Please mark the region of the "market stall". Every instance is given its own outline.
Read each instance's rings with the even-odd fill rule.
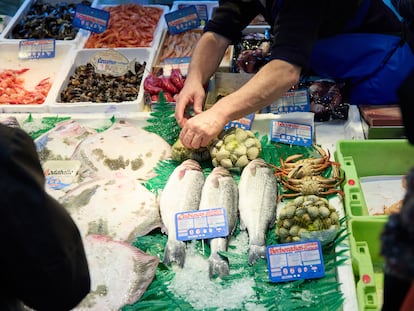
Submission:
[[[174,35],[167,26],[165,15],[186,8],[197,9],[204,21],[211,17],[217,3],[213,1],[179,1],[170,6],[156,4],[94,0],[74,9],[82,1],[73,1],[73,8],[49,0],[50,7],[86,16],[58,28],[73,27],[64,35],[73,34],[71,38],[34,38],[31,29],[25,29],[25,15],[38,16],[31,24],[40,23],[46,12],[32,14],[36,1],[25,0],[0,34],[0,82],[8,85],[0,89],[0,122],[23,128],[34,140],[47,179],[46,190],[66,208],[78,226],[84,241],[92,278],[91,291],[76,310],[380,310],[382,302],[382,259],[379,253],[379,236],[387,218],[376,193],[379,184],[392,183],[399,191],[389,191],[387,207],[402,199],[404,188],[398,183],[413,164],[411,148],[403,138],[385,142],[366,139],[368,122],[361,117],[359,108],[342,101],[340,84],[322,79],[310,79],[292,88],[283,99],[256,113],[248,130],[237,123],[212,146],[195,154],[176,145],[180,129],[174,118],[174,98],[184,83],[192,50],[202,31],[202,26]],[[257,67],[265,62],[266,26],[259,17],[246,31],[240,45],[229,48],[217,72],[207,87],[206,108],[244,84],[252,77],[242,65],[249,57]],[[201,217],[190,212],[218,209],[224,209],[226,235],[191,235],[186,232],[184,240],[173,239],[178,222],[176,214],[183,213],[186,219]],[[206,187],[225,175],[232,184],[223,192],[230,197],[217,201],[223,194]],[[271,257],[280,252],[292,257],[300,251],[303,258],[313,257],[298,264],[281,264],[281,257]],[[265,181],[246,176],[253,162],[255,171],[266,167]],[[183,177],[188,170],[199,174],[187,182]],[[260,227],[260,243],[253,239],[256,226]],[[85,26],[96,8],[95,22]],[[258,255],[252,250],[259,246],[266,251]],[[113,19],[104,24],[107,11]],[[312,267],[310,273],[294,270]],[[398,155],[390,154],[390,142]],[[287,131],[294,126],[300,135]],[[130,30],[132,24],[143,29]],[[375,203],[381,205],[370,214]],[[303,166],[313,171],[306,175]],[[210,192],[208,201],[202,191]],[[313,251],[300,249],[301,244]],[[274,187],[265,192],[270,182]],[[308,190],[309,183],[317,190]],[[257,158],[266,164],[256,164]]]

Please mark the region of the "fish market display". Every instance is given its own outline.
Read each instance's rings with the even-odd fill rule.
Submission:
[[[222,277],[229,274],[229,266],[227,258],[221,256],[218,252],[223,251],[227,251],[228,241],[236,228],[238,217],[238,190],[236,182],[228,170],[222,167],[216,167],[206,178],[202,191],[201,200],[199,208],[200,210],[216,208],[224,208],[226,211],[229,234],[228,237],[219,237],[210,239],[210,243],[209,274],[210,278],[217,276]]]
[[[76,36],[79,28],[73,27],[72,23],[75,12],[76,3],[81,3],[90,7],[91,2],[87,1],[82,1],[74,3],[62,2],[57,2],[53,3],[47,1],[35,0],[26,14],[13,29],[11,35],[11,39],[36,39],[53,38],[59,40],[73,40]]]
[[[118,77],[110,75],[106,75],[101,73],[96,73],[95,67],[90,63],[76,67],[75,71],[70,77],[67,85],[61,92],[59,102],[94,102],[98,103],[111,102],[133,101],[137,99],[146,63],[140,64],[139,62],[135,62],[135,73],[129,70],[126,74]]]
[[[155,176],[154,168],[160,160],[170,159],[171,155],[171,146],[163,139],[159,136],[131,124],[125,121],[115,122],[108,130],[88,137],[79,144],[73,155],[72,159],[79,160],[82,164],[80,171],[82,177],[101,177],[117,175],[129,176],[136,179],[143,180],[147,180]]]
[[[159,260],[157,257],[146,254],[137,248],[124,242],[114,241],[108,237],[103,235],[90,235],[84,239],[84,245],[90,272],[91,280],[91,291],[74,310],[79,311],[87,310],[89,311],[94,310],[98,311],[109,310],[111,311],[120,310],[124,305],[133,303],[140,299],[153,279],[158,265]]]
[[[186,245],[184,241],[180,241],[176,239],[176,235],[175,214],[179,212],[198,210],[201,198],[201,193],[205,180],[203,172],[198,162],[191,160],[186,160],[174,169],[167,182],[160,196],[160,209],[164,232],[168,234],[168,239],[165,248],[163,262],[168,265],[175,263],[182,268],[185,261]]]
[[[95,33],[91,34],[86,43],[84,48],[99,48],[142,47],[150,47],[153,40],[155,31],[163,12],[161,8],[130,3],[111,6],[102,8],[110,13],[110,17],[107,29],[101,33]]]
[[[260,258],[265,258],[265,253],[266,247],[265,240],[267,231],[274,225],[276,218],[277,188],[277,181],[272,168],[261,158],[254,159],[243,169],[239,183],[239,203],[240,223],[241,229],[246,229],[249,236],[249,251],[248,260],[249,264],[253,264]]]
[[[154,229],[161,227],[161,221],[158,202],[156,196],[137,181],[131,178],[118,176],[113,178],[105,178],[82,183],[73,189],[67,192],[60,200],[63,205],[68,211],[74,220],[83,236],[91,234],[103,234],[109,236],[115,240],[129,242],[133,242],[137,237],[145,235]]]
[[[51,83],[50,78],[47,77],[41,80],[34,88],[34,90],[30,90],[26,89],[25,84],[25,80],[21,76],[30,69],[26,68],[17,70],[11,69],[7,69],[0,72],[0,104],[43,104],[51,87]]]
[[[83,126],[79,122],[69,119],[71,120],[66,120],[59,123],[49,131],[35,140],[36,146],[40,161],[43,163],[48,160],[69,160],[72,156],[79,143],[88,136],[95,135],[97,132],[93,129]]]

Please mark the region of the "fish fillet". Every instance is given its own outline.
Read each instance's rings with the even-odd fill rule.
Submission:
[[[136,180],[131,178],[118,176],[120,177],[104,178],[82,183],[75,188],[67,192],[63,197],[61,201],[74,220],[83,236],[90,234],[105,234],[116,240],[132,242],[139,236],[144,236],[154,229],[161,227],[161,220],[158,201],[155,195]]]
[[[91,291],[80,303],[74,310],[79,311],[116,311],[121,309],[124,305],[133,303],[139,300],[153,280],[159,261],[158,257],[152,256],[125,242],[115,241],[104,235],[89,235],[84,240],[84,246],[89,267],[91,279]]]
[[[193,160],[186,160],[174,169],[167,182],[160,196],[160,208],[163,225],[163,231],[169,235],[166,243],[163,261],[166,265],[170,265],[174,263],[183,268],[185,260],[186,245],[184,241],[177,240],[176,235],[175,214],[179,212],[198,210],[201,197],[202,188],[205,180],[203,172],[199,164]]]
[[[252,161],[243,169],[239,183],[239,208],[241,227],[242,230],[247,230],[249,237],[249,251],[248,260],[249,264],[253,264],[260,258],[265,258],[266,246],[266,236],[268,229],[274,226],[276,217],[277,191],[277,182],[273,171],[263,159],[258,158]]]

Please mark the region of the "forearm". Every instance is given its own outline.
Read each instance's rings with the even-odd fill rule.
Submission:
[[[273,60],[267,64],[244,85],[238,90],[226,96],[216,103],[211,109],[219,111],[221,115],[225,116],[227,122],[237,119],[259,110],[267,106],[279,98],[294,85],[299,81],[301,68],[281,60]]]
[[[230,43],[230,41],[222,36],[219,35],[212,32],[206,32],[198,42],[195,48],[191,58],[191,62],[189,68],[187,76],[187,80],[192,80],[202,82],[200,83],[204,85],[216,71],[222,59],[226,49]]]

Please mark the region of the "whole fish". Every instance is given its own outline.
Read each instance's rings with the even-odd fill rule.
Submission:
[[[112,240],[110,237],[103,235],[88,235],[83,241],[91,278],[91,292],[71,311],[84,311],[121,310],[124,305],[134,303],[141,298],[154,278],[159,261],[158,257],[150,255],[126,242]]]
[[[228,242],[236,227],[238,218],[238,188],[234,179],[228,170],[222,167],[216,167],[206,179],[205,183],[202,190],[201,200],[199,210],[218,208],[224,208],[226,211],[229,234],[227,237],[219,237],[210,239],[209,276],[212,278],[217,276],[222,277],[229,274],[229,264],[227,258],[220,255],[219,251],[227,251]]]
[[[265,258],[266,244],[266,236],[268,229],[274,226],[276,217],[277,189],[277,182],[273,170],[263,159],[258,158],[253,160],[243,169],[239,183],[239,202],[240,224],[241,230],[247,230],[249,237],[249,250],[248,261],[250,265],[254,264],[259,258]]]
[[[183,267],[185,259],[186,246],[185,242],[176,239],[175,213],[180,212],[198,210],[201,197],[201,193],[205,178],[199,163],[193,160],[186,160],[176,167],[170,176],[160,196],[160,207],[161,217],[163,224],[163,232],[168,233],[168,238],[165,249],[163,262],[167,265],[174,263],[178,264],[178,266]]]

